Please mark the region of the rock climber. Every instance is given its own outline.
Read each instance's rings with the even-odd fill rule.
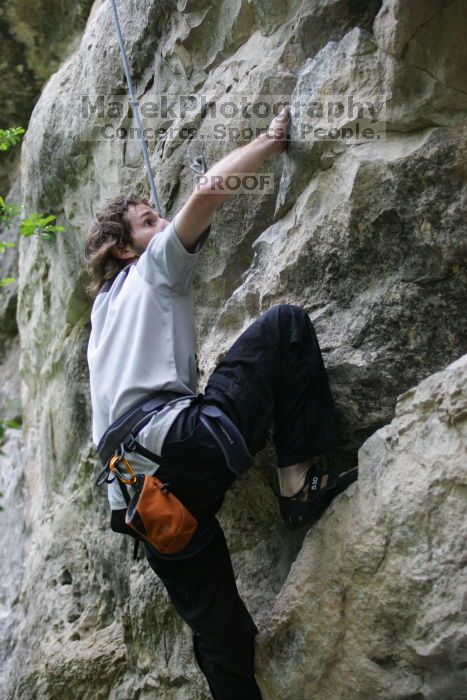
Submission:
[[[290,123],[290,110],[287,105],[263,134],[226,155],[212,167],[171,222],[161,217],[144,198],[132,195],[110,199],[91,224],[84,248],[90,276],[90,293],[94,297],[88,353],[93,417],[93,439],[96,445],[108,427],[138,401],[158,389],[188,398],[161,409],[138,434],[138,443],[161,459],[158,465],[136,452],[131,460],[135,471],[169,481],[171,490],[200,523],[188,546],[177,554],[163,555],[145,542],[145,554],[151,568],[161,579],[176,610],[192,630],[195,656],[215,700],[257,700],[262,697],[254,675],[254,641],[257,629],[238,592],[227,544],[216,516],[227,490],[238,477],[226,464],[224,453],[199,418],[200,409],[207,404],[217,405],[240,431],[252,456],[265,447],[271,426],[278,467],[279,505],[283,519],[291,529],[315,521],[335,496],[357,478],[356,469],[339,475],[336,470],[319,470],[310,462],[315,456],[334,447],[339,439],[336,416],[315,330],[305,310],[293,304],[275,304],[257,318],[238,338],[210,376],[203,393],[196,394],[197,375],[195,353],[196,333],[192,300],[192,277],[216,209],[233,195],[222,184],[231,173],[256,173],[267,158],[284,152]],[[125,522],[126,504],[116,480],[108,485],[112,530],[136,536]]]

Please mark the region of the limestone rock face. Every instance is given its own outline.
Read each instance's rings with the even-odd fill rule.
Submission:
[[[287,153],[264,164],[275,194],[237,195],[217,214],[194,279],[194,306],[199,335],[200,392],[216,364],[244,328],[273,303],[289,302],[303,306],[316,326],[342,426],[342,447],[332,458],[344,466],[359,459],[361,478],[308,533],[289,533],[281,524],[272,490],[274,455],[270,444],[257,457],[257,465],[230,490],[220,517],[229,542],[239,588],[259,627],[257,673],[266,700],[459,700],[463,691],[462,652],[465,647],[461,608],[462,469],[465,465],[465,372],[467,347],[465,238],[466,167],[465,2],[436,0],[430,2],[319,0],[218,0],[181,0],[176,3],[131,0],[118,3],[132,73],[142,102],[167,94],[191,98],[186,113],[167,111],[145,121],[158,136],[147,141],[164,214],[172,218],[195,184],[189,165],[201,152],[210,164],[239,144],[228,129],[260,128],[269,121],[242,109],[231,116],[220,106],[273,97],[293,104],[292,140]],[[0,375],[9,395],[19,394],[14,360],[20,363],[23,435],[9,433],[2,469],[6,475],[3,520],[12,528],[0,539],[1,589],[0,694],[11,700],[208,700],[208,688],[193,661],[190,632],[175,615],[163,588],[144,561],[132,561],[126,539],[110,532],[107,499],[92,484],[99,465],[91,441],[91,419],[86,357],[90,310],[83,261],[83,238],[90,221],[108,197],[123,191],[148,192],[139,146],[128,130],[135,124],[126,102],[124,75],[108,2],[96,1],[83,34],[78,19],[57,33],[56,56],[44,55],[31,43],[28,55],[37,59],[37,76],[48,79],[35,106],[22,147],[21,192],[26,211],[54,212],[67,231],[51,243],[35,237],[19,243],[18,288],[1,306],[3,336]],[[301,139],[304,116],[294,109],[336,95],[383,99],[385,111],[380,140]],[[37,36],[48,12],[56,23],[55,4],[37,3],[29,19],[14,0],[7,5],[20,18],[21,36]],[[85,23],[91,3],[70,3]],[[109,115],[105,98],[124,105]],[[354,124],[344,113],[338,126]]]
[[[12,220],[9,226],[0,226],[0,242],[4,244],[14,243],[14,247],[6,246],[2,255],[0,253],[0,279],[11,278],[16,280],[15,282],[3,287],[0,297],[0,316],[1,320],[0,333],[0,357],[2,355],[5,343],[8,344],[9,339],[17,336],[18,332],[16,320],[16,315],[18,284],[17,279],[18,275],[18,254],[19,226],[16,220]],[[5,198],[7,203],[15,203],[20,201],[21,197],[21,186],[20,179],[19,176]]]
[[[66,54],[71,52],[84,27],[92,4],[92,0],[13,0],[4,0],[0,7],[0,63],[2,71],[0,85],[0,128],[19,126],[26,126],[44,81],[57,69]],[[3,194],[13,182],[8,169],[17,159],[15,150],[6,155],[2,154],[2,169],[0,173],[0,188]]]
[[[28,537],[26,515],[28,506],[24,480],[24,442],[22,438],[21,430],[7,428],[0,449],[0,550],[2,558],[0,592],[0,688],[5,696],[5,671],[12,660],[16,635],[14,610],[18,607],[23,566],[28,546]],[[19,343],[17,335],[2,347],[0,366],[1,385],[0,390],[0,408],[2,419],[21,419],[20,383],[17,368],[19,349]]]
[[[406,698],[464,698],[466,685],[465,656],[467,637],[465,596],[466,589],[463,565],[467,532],[465,516],[467,437],[467,355],[399,397],[394,420],[369,438],[359,450],[359,481],[335,501],[323,518],[308,534],[269,616],[263,620],[257,663],[268,700],[315,698],[323,700],[351,697],[399,699]],[[293,658],[293,665],[283,660]]]
[[[282,298],[299,298],[316,325],[341,415],[343,433],[352,448],[390,417],[397,394],[443,363],[442,357],[456,358],[465,348],[466,328],[462,319],[465,300],[465,232],[463,217],[465,184],[465,125],[443,128],[395,135],[381,145],[363,144],[340,155],[331,169],[318,171],[287,214],[267,229],[253,244],[256,257],[244,280],[224,307],[222,314],[243,318]],[[211,333],[213,345],[218,344],[219,331],[216,326]],[[447,161],[454,165],[448,175],[444,169]]]

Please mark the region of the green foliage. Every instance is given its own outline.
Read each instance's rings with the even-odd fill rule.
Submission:
[[[56,234],[65,230],[64,227],[58,226],[52,223],[57,219],[54,215],[49,215],[33,213],[23,220],[20,225],[20,234],[26,238],[35,234],[40,236],[43,240],[53,240]],[[7,130],[0,129],[0,151],[5,151],[17,144],[21,140],[21,136],[25,133],[25,129],[21,127],[6,129]],[[7,204],[2,196],[0,196],[0,225],[10,226],[13,218],[19,215],[22,208],[20,205],[11,204]],[[11,247],[15,244],[6,243],[1,245],[0,250],[1,254],[5,251],[5,247]],[[3,285],[5,287],[6,281],[2,279]]]
[[[21,206],[13,204],[11,205],[6,203],[4,199],[0,195],[0,225],[3,225],[8,228],[11,224],[13,217],[18,216],[21,210]]]
[[[0,151],[5,151],[9,150],[12,146],[16,145],[21,139],[22,133],[24,135],[25,129],[21,127],[17,127],[4,130],[0,128]]]
[[[43,239],[49,241],[54,240],[56,234],[65,231],[64,227],[55,224],[56,217],[51,215],[32,213],[20,223],[20,234],[24,237],[29,237],[33,235],[38,235]],[[6,129],[7,130],[0,129],[0,151],[6,151],[11,147],[20,142],[22,134],[26,131],[21,127]],[[7,204],[2,196],[0,196],[0,225],[5,226],[7,228],[11,225],[13,218],[18,216],[22,209],[21,205],[11,204]],[[8,242],[0,242],[0,254],[3,254],[7,248],[15,247],[16,243],[7,241]],[[15,278],[7,277],[0,280],[0,289],[15,282]],[[1,443],[1,432],[0,434],[0,445]]]
[[[46,240],[53,240],[56,233],[62,232],[65,230],[63,226],[51,225],[57,218],[53,215],[48,216],[34,213],[22,221],[20,227],[20,234],[24,237],[28,237],[35,234]]]
[[[21,422],[15,419],[8,419],[4,420],[0,420],[0,440],[1,440],[6,428],[17,429],[21,429],[22,426]],[[2,431],[3,428],[3,433]]]
[[[13,242],[9,241],[4,242],[0,241],[0,254],[3,254],[6,250],[7,248],[11,248],[16,246],[17,245]]]
[[[21,429],[21,422],[15,419],[0,419],[0,455],[5,455],[1,448],[4,444],[6,440],[6,432],[7,428],[14,429]],[[1,505],[0,508],[1,511]]]

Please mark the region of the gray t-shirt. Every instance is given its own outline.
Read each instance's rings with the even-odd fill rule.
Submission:
[[[179,239],[172,222],[166,229],[153,237],[146,250],[129,270],[120,272],[109,290],[98,295],[93,306],[91,316],[92,329],[88,346],[88,359],[93,416],[93,442],[97,445],[105,430],[131,406],[146,395],[159,389],[195,396],[197,388],[195,351],[196,343],[196,330],[193,310],[192,285],[195,266],[207,238],[205,233],[199,240],[194,253],[189,253]],[[162,409],[138,435],[138,442],[160,456],[164,439],[176,416],[192,402],[189,398]],[[127,457],[138,473],[150,474],[157,470],[157,464],[134,452]],[[112,510],[127,507],[118,485],[116,481],[108,485],[108,497]]]

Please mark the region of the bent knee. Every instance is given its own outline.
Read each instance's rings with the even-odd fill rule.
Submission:
[[[281,303],[272,306],[264,312],[264,316],[269,318],[270,320],[274,318],[283,323],[290,323],[292,319],[304,320],[310,322],[308,314],[303,308],[295,304],[287,303]]]

